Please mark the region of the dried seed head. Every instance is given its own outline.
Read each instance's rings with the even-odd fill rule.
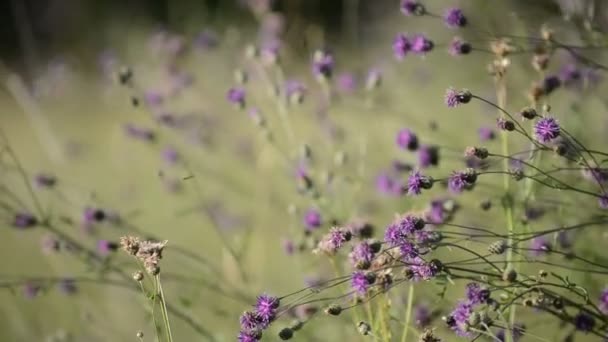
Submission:
[[[503,272],[503,280],[511,283],[516,281],[517,279],[517,273],[515,270],[511,269],[508,269]]]
[[[419,337],[419,342],[441,342],[441,339],[434,335],[434,330],[430,329],[427,328]]]
[[[133,273],[133,279],[138,282],[142,281],[144,276],[142,271],[137,271]]]
[[[504,240],[500,240],[492,243],[488,248],[488,250],[490,253],[499,255],[505,252],[507,245],[505,241]]]
[[[367,323],[363,321],[360,321],[357,326],[357,329],[360,334],[365,335],[369,335],[371,331],[371,326]]]
[[[530,107],[525,107],[527,108],[522,109],[520,113],[520,114],[524,119],[528,119],[530,120],[535,118],[538,116],[536,111],[534,108]]]
[[[139,238],[130,236],[124,236],[120,238],[120,244],[124,251],[131,255],[135,256],[137,253],[140,247],[140,242]]]
[[[475,157],[479,159],[486,159],[489,155],[489,153],[487,149],[482,147],[474,147],[470,146],[465,149],[465,157]]]
[[[342,311],[342,307],[338,304],[331,304],[330,306],[326,308],[324,312],[329,315],[338,316]]]
[[[519,169],[514,169],[516,170],[511,170],[511,175],[515,181],[519,181],[523,179],[525,176],[523,170]]]
[[[140,339],[143,339],[144,335],[145,334],[141,331],[139,331],[136,333],[136,337]]]
[[[533,57],[532,61],[532,65],[536,71],[542,71],[546,70],[549,62],[549,55],[542,53],[544,54],[535,54]]]
[[[294,334],[294,331],[290,328],[286,327],[281,330],[278,335],[281,340],[288,340],[292,338]]]

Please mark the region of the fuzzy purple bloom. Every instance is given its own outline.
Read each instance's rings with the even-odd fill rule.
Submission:
[[[401,12],[406,16],[419,15],[423,15],[425,14],[425,10],[424,6],[417,1],[411,0],[402,0],[400,7]]]
[[[470,53],[472,51],[472,47],[471,44],[463,40],[459,37],[454,37],[450,43],[448,49],[449,54],[453,56],[465,55]]]
[[[130,123],[129,123],[124,126],[125,133],[132,138],[144,141],[150,142],[154,141],[156,137],[155,133],[151,130],[143,127],[140,127]]]
[[[239,332],[239,334],[237,338],[239,342],[255,342],[260,340],[261,338],[261,332],[257,330],[251,330],[249,331],[243,331]]]
[[[406,35],[402,34],[398,34],[395,38],[393,42],[393,52],[397,60],[403,60],[407,54],[411,51],[412,51],[412,43]]]
[[[226,95],[226,99],[231,103],[236,105],[243,106],[245,102],[245,96],[246,94],[244,89],[240,88],[233,88],[229,89]]]
[[[437,166],[439,161],[439,151],[437,147],[433,146],[426,145],[422,145],[418,150],[418,167],[423,168],[427,168],[431,166]]]
[[[489,127],[480,127],[478,130],[478,134],[480,141],[484,142],[487,141],[494,140],[495,138],[495,133],[493,129]]]
[[[364,241],[354,246],[352,251],[349,256],[351,263],[355,268],[360,269],[366,269],[370,266],[375,254],[371,246],[365,241]]]
[[[63,279],[57,284],[59,291],[66,295],[71,295],[75,294],[78,290],[76,283],[74,279],[68,278],[64,278],[66,279]]]
[[[280,300],[276,297],[270,296],[266,294],[261,294],[263,295],[258,296],[257,301],[255,307],[255,313],[258,315],[260,323],[260,327],[265,328],[276,318],[276,310],[280,305]]]
[[[422,189],[429,189],[432,187],[433,181],[431,178],[423,175],[418,171],[414,171],[408,178],[408,195],[418,195],[422,193]]]
[[[407,261],[410,263],[410,269],[413,271],[415,280],[430,280],[438,274],[439,270],[437,266],[432,262],[428,262],[419,257],[415,257]]]
[[[541,255],[549,253],[551,251],[552,247],[551,242],[545,237],[541,236],[535,238],[531,240],[530,245],[530,253],[534,256],[541,256]]]
[[[460,301],[450,315],[451,319],[452,319],[450,327],[456,334],[462,337],[470,337],[471,335],[467,328],[469,318],[473,312],[473,305],[465,301]]]
[[[535,123],[534,130],[535,136],[538,141],[542,143],[548,143],[557,138],[560,134],[561,129],[559,123],[555,118],[551,117],[544,117],[539,120]]]
[[[430,325],[432,318],[432,313],[428,307],[428,306],[420,304],[419,304],[415,306],[414,311],[414,321],[417,327],[425,327],[429,325]]]
[[[25,212],[21,212],[15,214],[12,225],[17,228],[30,228],[35,226],[39,223],[38,222],[37,218],[33,215],[29,213]]]
[[[479,284],[473,282],[466,285],[466,297],[469,302],[474,305],[486,303],[490,297],[490,291]]]
[[[404,262],[407,262],[415,258],[419,255],[418,250],[415,244],[405,239],[402,239],[399,243],[399,251]],[[415,232],[418,233],[420,232]]]
[[[598,204],[601,209],[608,209],[608,195],[606,194],[602,194],[598,199]]]
[[[51,188],[55,186],[57,182],[57,181],[56,177],[50,174],[40,173],[39,173],[35,175],[34,179],[34,183],[37,188]]]
[[[107,255],[117,250],[119,246],[117,243],[111,241],[105,240],[99,240],[97,243],[97,248],[98,252],[102,255]]]
[[[433,200],[428,208],[425,212],[425,220],[430,223],[435,224],[439,224],[444,223],[447,218],[444,208],[444,204],[443,200]]]
[[[412,40],[411,46],[411,50],[416,53],[419,54],[424,54],[431,51],[434,47],[434,43],[423,35],[421,34],[417,34],[419,35],[414,36]]]
[[[552,93],[554,91],[561,86],[561,81],[559,77],[555,75],[551,75],[544,78],[542,85],[544,95],[548,95]]]
[[[320,213],[318,210],[311,208],[305,213],[304,218],[304,223],[307,230],[311,231],[320,227],[322,223],[322,218]]]
[[[444,101],[446,105],[450,108],[454,108],[465,102],[463,100],[461,93],[455,89],[450,87],[446,91],[445,95],[444,96]]]
[[[400,195],[402,193],[401,186],[398,182],[391,178],[388,174],[383,172],[377,176],[376,181],[376,189],[381,193],[392,196],[396,195]]]
[[[591,316],[585,313],[581,312],[574,317],[574,324],[577,330],[584,332],[588,332],[592,330],[595,326],[596,323],[594,318]]]
[[[398,146],[405,150],[415,151],[418,147],[418,139],[414,132],[409,129],[405,128],[406,129],[402,129],[397,133],[396,142]]]
[[[256,329],[259,326],[260,322],[260,317],[256,312],[250,311],[246,311],[241,315],[239,320],[240,322],[241,329],[244,331],[248,331]]]
[[[603,313],[608,314],[608,288],[607,286],[601,293],[599,299],[599,304],[598,306]]]
[[[462,11],[458,8],[451,8],[446,11],[443,18],[446,25],[451,28],[455,28],[462,27],[466,26],[467,22],[467,20]]]
[[[477,176],[474,170],[469,169],[462,171],[457,171],[453,172],[448,181],[448,187],[451,192],[457,194],[461,193],[464,189],[470,189],[475,183]]]
[[[330,78],[333,72],[334,66],[334,59],[332,55],[328,53],[321,51],[317,51],[313,57],[312,70],[314,76],[318,78]]]
[[[351,285],[354,291],[360,295],[365,295],[367,292],[371,284],[370,285],[370,280],[366,273],[362,271],[357,271],[352,274],[352,276]]]

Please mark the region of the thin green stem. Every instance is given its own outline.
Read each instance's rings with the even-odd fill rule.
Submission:
[[[402,342],[407,342],[408,331],[410,324],[414,298],[414,286],[413,282],[410,282],[408,290],[407,304],[406,309],[406,314],[405,323],[402,334],[401,341]]]
[[[158,293],[160,296],[160,301],[161,309],[163,317],[163,322],[164,324],[168,342],[172,342],[173,341],[171,329],[168,314],[166,303],[161,281],[160,279],[160,275],[159,274],[155,276],[156,282],[156,284],[158,288]]]

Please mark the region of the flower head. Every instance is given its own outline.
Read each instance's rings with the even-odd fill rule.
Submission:
[[[478,134],[480,141],[485,142],[485,141],[489,141],[495,139],[495,133],[493,129],[489,127],[480,127],[478,130]]]
[[[471,44],[463,40],[459,37],[454,37],[450,43],[448,49],[449,54],[453,56],[456,56],[468,54],[472,51],[472,47]]]
[[[351,231],[349,229],[333,227],[331,228],[329,233],[324,236],[323,239],[319,242],[316,250],[323,252],[329,255],[334,255],[345,243],[351,239],[352,235]]]
[[[17,228],[30,228],[35,226],[39,223],[38,222],[37,218],[33,215],[27,212],[19,212],[14,215],[14,217],[12,225]]]
[[[435,146],[424,145],[419,148],[418,153],[418,166],[421,168],[427,168],[431,166],[437,166],[439,161],[439,149]]]
[[[320,227],[322,223],[322,220],[321,215],[319,211],[313,208],[310,208],[305,214],[304,219],[304,223],[308,231],[309,230],[313,230]]]
[[[332,76],[334,65],[334,59],[332,55],[326,52],[319,50],[313,55],[312,69],[314,76],[321,79],[329,78]]]
[[[446,25],[451,28],[455,28],[462,27],[466,26],[467,22],[467,20],[463,13],[461,9],[455,8],[451,8],[446,11],[443,18]]]
[[[560,136],[561,129],[559,123],[555,118],[551,117],[544,117],[537,121],[534,127],[534,131],[536,139],[540,142],[545,143],[550,142]]]
[[[474,305],[485,303],[487,302],[490,296],[490,291],[486,288],[482,287],[480,284],[472,282],[472,283],[467,284],[466,289],[466,295],[468,302]]]
[[[364,241],[354,246],[352,251],[349,255],[351,263],[356,269],[366,269],[370,267],[375,254],[373,249],[368,242]]]
[[[444,98],[446,105],[450,108],[456,107],[461,104],[465,104],[471,101],[472,95],[468,90],[464,90],[458,91],[450,87],[446,91]]]
[[[41,188],[51,188],[55,186],[57,182],[57,181],[56,177],[50,174],[40,173],[35,175],[34,180],[36,187]]]
[[[415,151],[418,147],[418,139],[416,135],[409,129],[406,128],[401,130],[397,133],[396,141],[397,145],[403,149],[408,149],[406,150]]]
[[[412,51],[412,43],[409,38],[405,35],[403,34],[398,34],[395,38],[393,42],[393,52],[397,60],[401,60],[404,59],[407,54],[411,51]]]
[[[242,107],[245,103],[245,96],[246,94],[244,89],[240,88],[230,88],[226,94],[226,99],[231,103]]]
[[[473,312],[473,305],[466,301],[460,301],[450,315],[449,325],[452,330],[456,332],[456,334],[462,337],[468,337],[472,334],[467,330],[468,322],[469,318]]]
[[[577,330],[584,332],[588,332],[592,330],[595,326],[595,319],[591,316],[585,313],[581,312],[574,317],[574,324]]]
[[[551,242],[545,237],[541,236],[535,238],[531,240],[530,246],[530,250],[531,254],[535,256],[539,256],[550,252],[552,248]]]
[[[103,255],[107,255],[117,250],[119,246],[117,243],[111,241],[105,240],[99,240],[97,243],[97,249],[99,253]]]
[[[280,305],[280,300],[276,297],[271,296],[266,294],[261,294],[263,295],[258,296],[257,301],[255,305],[255,312],[259,318],[261,328],[265,328],[276,318],[276,310]]]
[[[362,271],[357,271],[352,274],[351,281],[351,285],[357,294],[362,295],[366,294],[371,284],[375,283],[375,277],[373,273],[369,273]]]
[[[407,16],[413,16],[411,15],[419,16],[424,15],[426,12],[424,6],[417,1],[413,0],[402,0],[400,8],[402,13]]]
[[[424,54],[431,51],[434,47],[434,43],[423,35],[422,34],[418,34],[412,38],[411,49],[414,52],[418,54]]]
[[[433,179],[429,177],[423,175],[418,171],[413,171],[411,175],[409,176],[408,181],[408,195],[418,195],[422,193],[422,189],[430,189],[433,184]]]
[[[453,172],[448,181],[448,186],[451,192],[456,193],[461,193],[464,189],[469,189],[476,183],[477,175],[474,169],[469,168],[463,171],[457,171]]]

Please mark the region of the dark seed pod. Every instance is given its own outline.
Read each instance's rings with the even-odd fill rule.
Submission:
[[[278,335],[281,340],[288,340],[292,338],[294,334],[294,331],[290,328],[283,328],[279,333]]]
[[[498,240],[500,241],[493,242],[488,248],[488,250],[490,253],[499,255],[505,252],[507,245],[505,241],[503,240]]]
[[[331,304],[330,306],[325,309],[325,313],[330,315],[337,316],[342,312],[342,308],[340,305],[336,304]]]

